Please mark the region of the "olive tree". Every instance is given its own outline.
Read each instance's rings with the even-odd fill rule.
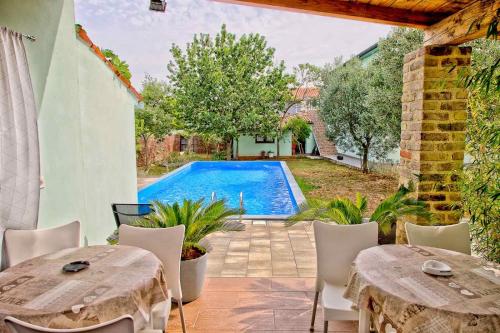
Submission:
[[[338,147],[348,150],[355,150],[362,158],[362,172],[368,172],[368,156],[371,154],[377,157],[384,156],[400,142],[391,135],[391,129],[380,115],[376,109],[370,108],[367,102],[367,92],[369,88],[371,73],[370,68],[365,68],[358,59],[354,58],[344,64],[338,62],[327,76],[327,80],[321,93],[320,102],[320,113],[326,124],[328,137],[334,141]]]

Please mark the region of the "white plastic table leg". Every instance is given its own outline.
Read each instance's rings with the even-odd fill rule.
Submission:
[[[358,333],[369,333],[370,331],[370,312],[365,310],[360,309],[359,312],[359,322]]]

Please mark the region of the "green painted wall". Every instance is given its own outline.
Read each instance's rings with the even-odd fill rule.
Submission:
[[[273,151],[276,156],[277,150],[277,142],[273,143],[255,143],[255,136],[241,136],[239,140],[239,156],[255,156],[257,157],[261,155],[261,151]],[[291,133],[285,133],[284,137],[279,141],[280,149],[280,156],[292,156],[291,143]],[[236,151],[236,141],[233,146],[233,151]]]
[[[313,151],[316,146],[316,144],[312,130],[312,125],[309,125],[311,129],[311,133],[310,136],[306,139],[305,146],[305,153],[308,154],[312,154]]]
[[[277,150],[277,142],[273,143],[255,143],[255,136],[241,136],[239,140],[239,156],[253,156],[257,157],[261,156],[261,151],[273,151],[276,156]],[[280,156],[292,156],[292,140],[291,133],[288,131],[280,141]],[[305,149],[305,154],[311,154],[313,151],[316,144],[313,134],[311,130],[311,134],[306,140]],[[236,142],[233,145],[233,150],[236,151]],[[310,125],[311,129],[312,130],[312,126]]]
[[[138,102],[135,98],[104,62],[100,59],[86,45],[77,39],[79,64],[78,68],[80,112],[81,116],[81,139],[85,203],[86,207],[86,234],[90,243],[98,243],[103,242],[103,237],[112,233],[115,228],[114,218],[111,209],[111,203],[117,202],[124,203],[137,203],[137,188],[135,146],[134,105]]]
[[[86,58],[85,50],[92,57],[96,57],[87,50],[82,49],[75,33],[74,5],[73,0],[24,0],[20,1],[0,0],[0,25],[16,31],[37,36],[37,42],[25,41],[29,65],[39,112],[38,120],[41,156],[41,168],[46,186],[41,192],[39,227],[43,228],[60,225],[75,220],[82,221],[82,237],[87,238],[90,244],[104,243],[108,232],[112,231],[114,223],[109,205],[110,201],[136,201],[135,149],[131,143],[134,137],[132,117],[134,104],[133,99],[126,95],[126,89],[118,87],[102,66]],[[120,93],[117,89],[125,91]]]

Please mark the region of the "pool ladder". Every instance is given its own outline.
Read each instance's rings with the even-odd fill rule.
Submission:
[[[243,211],[244,207],[244,199],[243,192],[240,192],[239,196],[239,200],[240,216],[240,223],[242,219],[242,215],[241,212]],[[217,200],[217,196],[215,191],[214,190],[211,194],[211,201],[213,202]]]

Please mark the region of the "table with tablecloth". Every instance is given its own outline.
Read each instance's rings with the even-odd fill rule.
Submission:
[[[152,253],[143,249],[127,246],[92,246],[88,247],[67,249],[23,262],[0,273],[0,332],[7,332],[3,319],[8,315],[36,325],[53,328],[69,328],[84,327],[108,321],[126,314],[132,315],[137,328],[142,327],[148,323],[152,306],[167,299],[167,287],[162,265],[159,259]],[[61,270],[64,265],[77,260],[87,260],[91,265],[85,270],[74,273],[66,273]]]
[[[460,253],[435,248],[404,245],[384,245],[362,250],[354,261],[344,296],[352,301],[358,309],[367,311],[372,314],[374,324],[381,333],[395,332],[402,333],[434,333],[463,332],[486,333],[500,332],[500,265]],[[449,277],[435,276],[424,273],[421,268],[424,262],[432,259],[447,263],[452,269],[453,275]]]

